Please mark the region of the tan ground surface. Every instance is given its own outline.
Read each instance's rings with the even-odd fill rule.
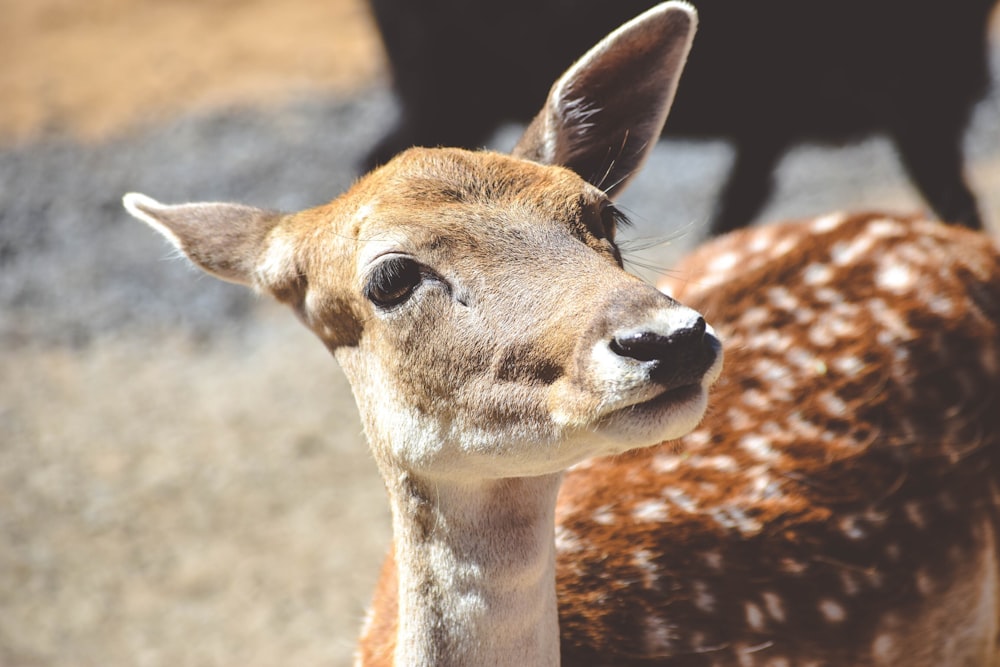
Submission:
[[[0,667],[28,666],[239,665],[347,665],[388,534],[383,490],[363,444],[349,389],[329,355],[291,317],[262,302],[249,340],[223,333],[199,344],[169,331],[158,337],[123,335],[79,349],[30,345],[0,354]],[[0,145],[21,144],[54,132],[94,141],[192,109],[236,105],[278,105],[303,94],[354,91],[382,75],[382,57],[363,0],[0,0]],[[150,261],[162,259],[162,247],[153,245]]]
[[[0,87],[4,97],[0,109],[0,138],[28,138],[49,127],[67,128],[84,137],[101,137],[132,123],[154,121],[193,107],[240,103],[279,103],[294,95],[326,90],[348,91],[368,83],[383,70],[381,50],[364,0],[33,0],[0,0]]]

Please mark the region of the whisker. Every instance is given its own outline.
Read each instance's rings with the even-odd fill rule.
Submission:
[[[620,179],[608,187],[604,185],[618,161],[624,153],[629,139],[630,131],[626,129],[621,143],[614,158],[611,158],[610,162],[602,177],[596,181],[596,186],[606,192],[614,189],[627,179],[631,172]]]

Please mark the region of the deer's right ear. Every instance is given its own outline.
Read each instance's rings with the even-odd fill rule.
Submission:
[[[683,2],[667,2],[656,6],[612,32],[569,68],[552,87],[545,105],[514,149],[513,155],[545,164],[565,165],[610,194],[620,190],[641,165],[661,133],[668,112],[695,33],[697,18],[694,8]]]
[[[270,249],[269,233],[283,217],[281,213],[242,205],[225,203],[194,203],[178,205],[166,205],[142,194],[130,193],[123,198],[123,204],[128,212],[157,230],[194,263],[207,272],[227,281],[256,287],[260,284],[261,270],[269,268],[266,256]]]

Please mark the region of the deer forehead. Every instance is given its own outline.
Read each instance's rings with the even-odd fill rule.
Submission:
[[[406,152],[366,177],[343,197],[351,211],[342,232],[360,240],[380,239],[389,234],[430,245],[458,245],[471,243],[475,238],[504,238],[504,231],[546,228],[559,229],[582,238],[602,232],[588,216],[607,196],[566,168],[542,165],[500,154],[452,149],[417,149]]]
[[[310,283],[327,283],[323,274],[335,275],[342,282],[344,269],[353,273],[353,289],[363,282],[370,266],[383,256],[392,253],[407,254],[435,271],[468,278],[484,287],[501,285],[504,270],[519,271],[518,282],[535,277],[544,282],[561,275],[568,279],[582,263],[595,259],[580,251],[588,248],[604,258],[607,270],[619,272],[613,240],[613,226],[602,224],[601,212],[608,199],[604,193],[565,168],[538,164],[500,154],[452,149],[410,149],[357,183],[351,190],[330,205],[302,213],[287,235],[299,239],[274,245],[281,265],[290,245],[305,244]],[[331,270],[333,260],[343,264],[339,271]],[[529,262],[532,270],[526,277],[523,267]]]

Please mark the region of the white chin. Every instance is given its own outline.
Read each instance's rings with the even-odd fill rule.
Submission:
[[[659,444],[665,441],[677,439],[694,430],[704,416],[708,403],[708,392],[702,385],[691,385],[666,392],[649,401],[617,410],[602,419],[599,428],[600,433],[608,439],[617,452]]]

